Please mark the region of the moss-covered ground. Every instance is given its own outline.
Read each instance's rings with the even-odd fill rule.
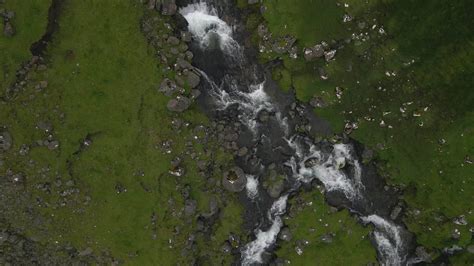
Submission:
[[[203,144],[194,138],[201,135],[194,129],[199,125],[208,126],[207,118],[194,107],[178,117],[165,109],[169,98],[156,91],[163,77],[162,68],[140,30],[140,22],[144,15],[166,22],[157,12],[146,11],[140,1],[65,1],[59,19],[60,28],[48,46],[45,58],[47,69],[31,71],[26,89],[15,95],[14,99],[1,104],[0,121],[13,137],[13,146],[3,158],[2,175],[8,170],[26,175],[25,186],[21,193],[30,193],[37,203],[33,208],[40,218],[34,219],[25,211],[32,206],[18,206],[18,210],[5,219],[38,241],[59,246],[69,244],[82,251],[91,247],[95,254],[107,253],[123,262],[138,265],[162,265],[189,264],[198,254],[205,254],[217,264],[222,260],[230,260],[219,250],[231,232],[238,235],[241,229],[241,205],[230,194],[223,205],[223,199],[216,200],[223,216],[209,235],[195,235],[196,247],[184,253],[191,232],[196,231],[196,218],[183,216],[184,198],[181,194],[189,188],[190,198],[197,201],[198,213],[209,213],[209,201],[214,192],[207,187],[207,180],[198,173],[195,160],[183,155],[190,144],[199,159],[213,162],[217,179],[220,169],[226,166],[232,158],[222,152],[211,142]],[[7,1],[6,6],[17,13],[16,25],[19,31],[13,38],[1,38],[2,88],[11,83],[9,79],[21,62],[30,60],[29,45],[40,38],[45,28],[49,1]],[[185,176],[177,177],[167,173],[171,168],[170,161],[179,155],[184,159]],[[48,138],[59,140],[59,147],[52,150],[36,144]],[[171,122],[175,117],[190,124],[178,130],[173,128]],[[171,153],[160,147],[164,141],[171,141]],[[28,155],[21,155],[19,151],[24,144],[30,147]],[[48,81],[47,88],[39,89],[34,87],[43,80]],[[37,126],[44,123],[52,125],[47,132]]]
[[[336,132],[341,132],[346,122],[355,122],[359,127],[350,135],[376,151],[381,173],[388,178],[390,183],[400,186],[404,189],[403,197],[408,205],[408,211],[404,219],[410,230],[416,233],[418,242],[426,247],[438,249],[456,244],[462,246],[472,243],[471,228],[474,221],[472,210],[474,183],[471,157],[474,152],[473,118],[474,96],[472,92],[474,65],[474,33],[472,29],[472,3],[468,1],[351,1],[339,2],[323,0],[279,1],[268,0],[262,3],[266,8],[262,21],[250,16],[252,26],[264,21],[274,36],[290,35],[296,37],[300,58],[292,59],[287,55],[272,53],[262,53],[262,61],[277,58],[283,59],[283,66],[274,71],[274,77],[279,78],[283,89],[293,88],[298,98],[308,102],[312,96],[321,96],[328,105],[324,108],[316,108],[316,114],[330,121]],[[324,40],[332,47],[339,46],[334,61],[326,62],[322,59],[307,63],[302,55],[303,47],[310,47]],[[468,221],[468,225],[455,225],[453,219],[462,215]],[[329,75],[327,81],[320,78],[320,67]],[[336,96],[335,87],[342,87],[343,93],[340,99]],[[458,240],[451,238],[455,230],[462,232]],[[349,15],[350,19],[343,21],[344,15]]]

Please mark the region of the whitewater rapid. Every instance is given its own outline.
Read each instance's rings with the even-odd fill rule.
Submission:
[[[266,214],[268,219],[271,223],[268,229],[264,230],[260,228],[255,229],[255,239],[243,247],[241,254],[241,265],[250,265],[263,263],[262,254],[274,245],[278,235],[283,225],[282,216],[286,211],[287,203],[291,192],[298,189],[301,183],[308,183],[317,178],[322,184],[327,192],[340,191],[352,202],[360,199],[365,188],[362,182],[362,168],[355,154],[354,149],[351,144],[333,144],[330,151],[324,151],[309,138],[301,135],[291,135],[291,129],[288,122],[288,118],[272,103],[272,99],[265,90],[266,80],[248,85],[245,91],[240,90],[236,79],[231,75],[227,75],[221,80],[216,81],[211,78],[203,70],[199,70],[209,85],[208,93],[213,99],[217,110],[223,111],[232,106],[237,105],[239,112],[238,118],[257,138],[261,122],[257,119],[261,111],[273,112],[284,134],[283,138],[293,153],[284,165],[291,169],[291,177],[294,182],[291,188],[276,200]],[[235,60],[241,60],[241,67],[244,56],[243,50],[237,41],[233,38],[233,28],[220,18],[216,9],[204,2],[199,2],[183,7],[179,11],[188,22],[188,29],[201,49],[221,49],[226,56]],[[375,214],[360,218],[364,224],[374,224],[374,236],[379,254],[384,265],[401,265],[405,260],[402,247],[404,243],[400,237],[400,227]],[[258,176],[247,175],[246,194],[251,201],[257,200],[259,196],[259,184]]]

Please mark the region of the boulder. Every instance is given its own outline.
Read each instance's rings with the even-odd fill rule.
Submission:
[[[321,44],[317,44],[314,46],[309,48],[305,48],[303,52],[304,52],[304,57],[306,61],[312,61],[323,56],[324,54],[324,49],[322,45]]]
[[[9,37],[11,37],[15,35],[15,30],[10,22],[6,22],[4,25],[4,36]]]
[[[280,232],[279,236],[278,236],[280,240],[287,241],[291,241],[292,237],[292,234],[289,228],[288,227],[284,227]]]
[[[176,98],[169,100],[168,104],[167,105],[168,110],[174,112],[182,112],[188,109],[191,104],[191,100],[188,98],[184,96],[177,96]]]
[[[3,132],[0,132],[0,151],[7,151],[11,148],[12,144],[12,138],[9,132],[5,131],[1,131]]]
[[[177,89],[177,86],[175,82],[167,78],[165,78],[161,83],[158,90],[167,96],[171,96]]]
[[[200,77],[193,71],[189,71],[184,75],[186,75],[186,79],[188,84],[190,87],[190,88],[194,88],[198,86],[200,82]]]
[[[231,192],[238,192],[242,191],[245,187],[247,180],[246,176],[242,169],[238,167],[233,167],[233,168],[225,172],[222,180],[222,184],[225,189]]]
[[[161,14],[164,15],[170,16],[176,14],[177,10],[177,4],[176,6],[175,0],[161,0]]]

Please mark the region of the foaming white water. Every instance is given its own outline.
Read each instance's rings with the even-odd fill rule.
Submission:
[[[249,86],[249,92],[243,92],[238,89],[236,84],[228,77],[225,78],[219,86],[214,81],[209,78],[205,72],[198,70],[211,86],[210,94],[212,95],[215,101],[218,106],[217,110],[224,110],[230,106],[230,105],[237,104],[240,112],[239,116],[239,120],[249,128],[252,132],[257,133],[257,116],[260,111],[265,110],[271,111],[274,109],[270,98],[264,89],[265,85],[265,80],[257,84],[253,84]],[[229,93],[224,88],[224,86],[228,86]]]
[[[256,198],[258,194],[258,184],[259,184],[258,180],[255,176],[251,175],[247,175],[247,181],[246,186],[247,196],[252,200]]]
[[[236,41],[232,37],[232,28],[225,22],[219,18],[215,8],[207,5],[204,1],[199,3],[191,4],[179,10],[188,23],[188,29],[199,42],[202,48],[213,48],[217,43],[221,50],[222,50],[232,54],[236,52],[240,55],[240,47]]]
[[[361,178],[361,168],[359,163],[351,156],[351,146],[346,144],[335,144],[332,153],[325,158],[316,146],[302,138],[293,137],[287,141],[289,146],[295,150],[295,155],[285,164],[292,169],[293,174],[296,179],[306,183],[311,181],[315,178],[319,179],[323,184],[327,191],[331,191],[338,190],[343,192],[348,199],[353,199],[359,196],[358,189],[362,187]],[[350,179],[342,169],[346,163],[354,166],[354,180]],[[309,150],[305,152],[304,145],[309,145]]]
[[[375,226],[374,237],[377,244],[377,248],[381,255],[383,259],[382,265],[396,266],[401,265],[405,259],[405,257],[402,257],[403,251],[403,243],[400,234],[400,227],[386,220],[379,216],[374,214],[361,218],[364,223],[371,223]]]
[[[262,263],[262,255],[265,250],[269,247],[274,244],[276,240],[281,228],[283,224],[281,217],[281,215],[285,212],[288,198],[288,194],[286,194],[273,203],[271,208],[268,214],[269,218],[272,222],[271,227],[266,231],[258,230],[255,240],[247,244],[242,254],[242,265],[251,265],[257,263]]]

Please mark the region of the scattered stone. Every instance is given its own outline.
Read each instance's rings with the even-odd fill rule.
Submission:
[[[246,147],[242,147],[238,150],[237,155],[241,157],[245,156],[248,152],[248,148]]]
[[[176,83],[173,81],[167,78],[165,78],[161,83],[159,88],[158,90],[167,96],[172,96],[173,93],[178,90]]]
[[[1,131],[0,134],[0,151],[7,151],[11,148],[12,144],[12,138],[9,132],[5,131]]]
[[[178,96],[174,99],[169,100],[168,104],[167,105],[168,110],[174,112],[182,112],[188,109],[191,104],[191,100],[188,98],[184,96]]]
[[[185,203],[184,212],[185,216],[189,217],[190,216],[194,215],[197,209],[197,201],[195,200],[191,200],[187,199]]]
[[[466,250],[471,254],[474,254],[474,245],[471,245],[467,246]]]
[[[4,36],[8,37],[12,37],[14,36],[16,32],[14,28],[10,22],[6,22],[4,25]]]
[[[327,234],[325,234],[320,237],[320,241],[326,244],[329,244],[333,242],[333,238],[334,238],[333,234],[329,233]]]
[[[241,168],[238,167],[234,167],[228,171],[225,172],[222,180],[222,184],[224,188],[231,192],[239,192],[243,190],[246,184],[247,179],[245,174]]]
[[[312,61],[325,55],[323,47],[321,44],[316,44],[315,46],[308,48],[304,48],[303,52],[305,60],[308,61]]]
[[[321,108],[326,107],[326,104],[324,100],[321,96],[318,96],[314,95],[311,99],[309,103],[312,107],[317,108],[315,107]]]
[[[185,73],[186,77],[186,80],[188,85],[192,88],[194,88],[198,86],[200,82],[200,77],[193,71],[189,71]]]
[[[56,140],[50,141],[47,140],[43,142],[47,144],[45,144],[49,150],[54,150],[58,148],[59,146],[59,141]]]
[[[176,46],[179,45],[180,41],[177,37],[173,36],[169,36],[171,37],[168,37],[167,42],[168,44]]]
[[[331,51],[324,52],[324,57],[326,61],[327,62],[331,61],[333,58],[334,60],[334,58],[336,54],[336,50],[329,50]]]
[[[391,220],[396,220],[399,216],[402,210],[402,207],[398,205],[396,206],[395,206],[393,210],[391,212],[390,216]]]
[[[292,234],[289,228],[288,227],[284,227],[280,232],[279,237],[280,240],[286,241],[288,241],[286,242],[291,241],[292,237]]]
[[[79,252],[78,256],[80,257],[84,257],[89,256],[93,254],[93,252],[92,248],[89,247],[83,250],[84,251]]]
[[[225,241],[221,248],[221,249],[223,253],[227,254],[231,253],[232,249],[232,247],[228,241]]]
[[[176,14],[177,10],[177,6],[175,2],[175,0],[162,0],[161,8],[161,12],[163,16],[164,15],[170,16]]]

